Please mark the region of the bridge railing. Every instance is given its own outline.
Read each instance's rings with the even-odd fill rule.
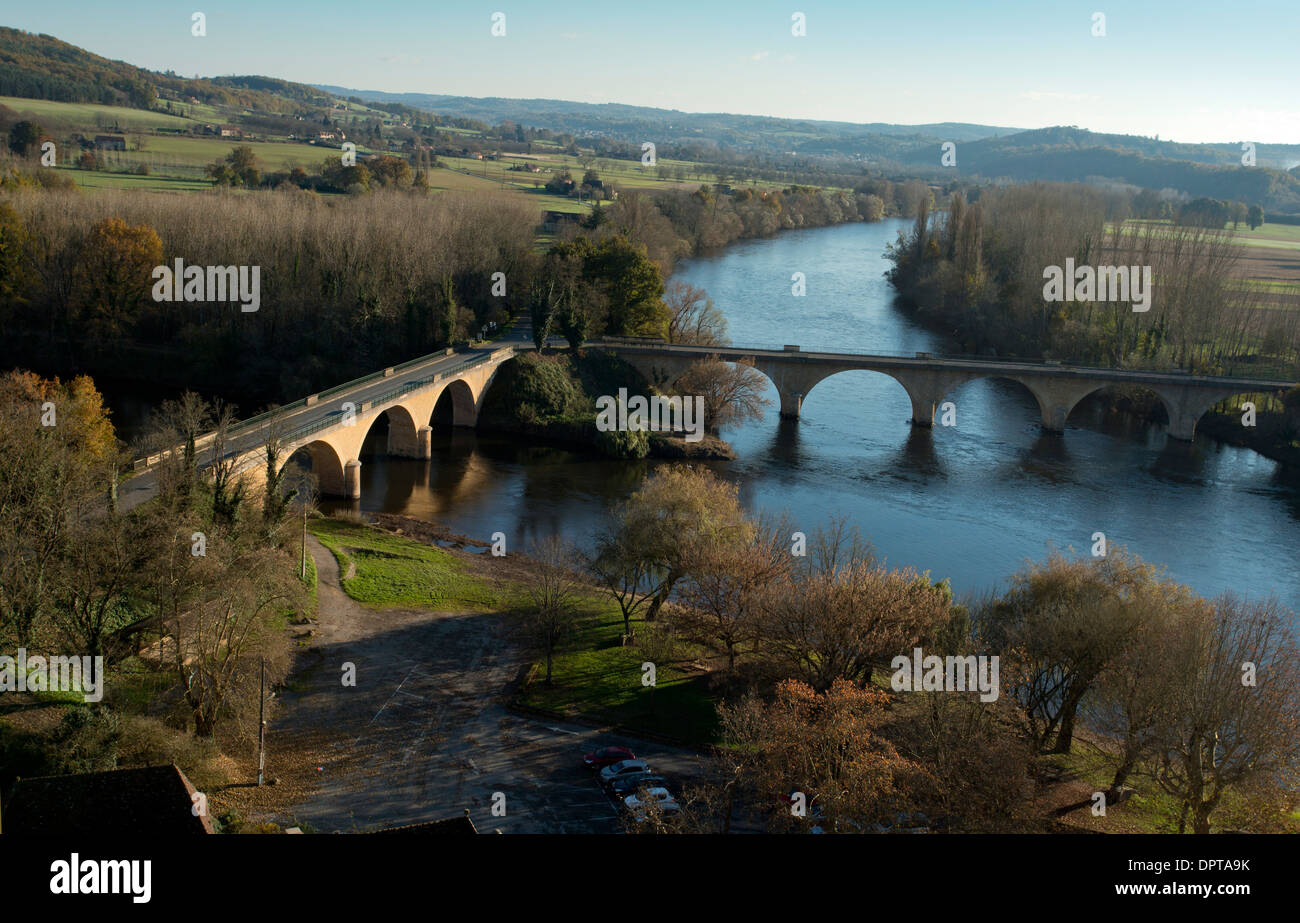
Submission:
[[[605,337],[591,342],[593,348],[603,345],[659,348],[668,347],[689,347],[701,350],[731,350],[741,352],[775,352],[787,355],[822,354],[852,356],[867,355],[892,359],[930,359],[944,361],[990,362],[1052,368],[1101,369],[1141,373],[1251,378],[1263,381],[1291,382],[1296,379],[1286,368],[1276,365],[1259,365],[1246,361],[1231,363],[1218,372],[1192,372],[1182,368],[1160,369],[1139,369],[1100,360],[1077,361],[1062,359],[948,352],[866,352],[860,349],[849,350],[839,346],[805,345],[792,346],[785,343],[746,343],[741,345],[705,346],[681,343],[669,343],[662,338],[642,337]]]
[[[434,382],[457,375],[467,369],[487,362],[493,358],[494,353],[483,353],[442,369],[435,373],[404,384],[367,401],[372,408],[392,401],[405,394]],[[290,445],[318,432],[338,425],[340,410],[325,417],[281,434],[280,444]],[[243,454],[249,450],[233,449],[225,454],[225,458]],[[419,364],[422,360],[414,360],[403,367],[408,368]],[[386,376],[368,376],[367,380],[379,380]],[[265,456],[254,455],[250,461],[256,462]],[[330,392],[338,392],[337,387]]]
[[[315,403],[321,399],[347,392],[419,366],[442,360],[455,353],[450,348],[438,352],[424,355],[380,371],[368,374],[285,405],[278,406],[237,422],[227,430],[227,438],[243,434],[278,417],[306,407],[309,401]],[[137,472],[148,468],[175,453],[184,450],[179,445],[134,460],[133,467]],[[485,353],[442,370],[439,374],[452,374],[490,358],[493,353]],[[201,450],[211,443],[213,435],[207,434],[196,440],[196,450]],[[433,381],[438,376],[432,376],[407,384],[411,387],[420,387]],[[296,437],[291,433],[282,437],[287,440]]]

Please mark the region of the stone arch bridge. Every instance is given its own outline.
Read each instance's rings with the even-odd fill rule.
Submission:
[[[512,347],[475,349],[459,353],[450,349],[352,381],[241,422],[227,433],[223,456],[232,466],[233,473],[257,491],[265,487],[266,443],[273,434],[279,441],[278,467],[282,468],[299,450],[309,453],[322,495],[352,499],[360,498],[360,456],[363,443],[378,419],[388,417],[388,454],[405,457],[430,458],[432,415],[444,396],[451,407],[453,426],[475,426],[485,395],[498,367],[516,354]],[[162,459],[161,453],[135,461],[138,474],[118,487],[119,507],[127,510],[152,497],[157,489],[153,469]],[[195,443],[200,467],[210,467],[215,461],[214,434],[208,434]]]
[[[952,389],[979,378],[1005,378],[1021,383],[1036,398],[1044,431],[1063,434],[1070,411],[1089,394],[1108,386],[1127,384],[1149,389],[1159,398],[1168,415],[1170,437],[1191,441],[1199,418],[1218,402],[1241,393],[1265,393],[1296,387],[1296,382],[1259,379],[1192,375],[1184,373],[1077,367],[1057,362],[1034,362],[999,359],[940,358],[923,352],[910,357],[802,351],[796,346],[774,349],[672,345],[631,339],[604,344],[656,384],[670,384],[694,363],[712,356],[730,362],[750,362],[772,382],[780,397],[781,416],[798,419],[804,399],[818,383],[835,374],[846,370],[867,370],[886,374],[898,381],[911,401],[913,425],[932,427],[935,413]]]
[[[670,384],[694,363],[710,357],[753,363],[777,388],[782,416],[798,419],[803,401],[818,383],[843,370],[869,370],[887,374],[899,382],[910,398],[914,425],[932,427],[935,413],[952,389],[976,378],[1003,377],[1022,383],[1038,401],[1043,429],[1060,434],[1073,407],[1087,395],[1112,384],[1136,385],[1153,390],[1168,411],[1171,437],[1190,441],[1199,418],[1216,403],[1236,394],[1270,392],[1296,386],[1296,382],[1076,367],[1049,362],[1019,362],[997,359],[945,359],[922,353],[909,357],[802,351],[793,345],[780,349],[684,346],[633,338],[591,342],[590,346],[616,352],[655,384]],[[353,499],[360,498],[360,452],[367,435],[381,416],[388,417],[388,454],[429,459],[432,416],[441,398],[449,398],[455,426],[474,426],[495,371],[518,352],[532,348],[531,344],[518,343],[508,346],[439,353],[383,370],[242,422],[228,433],[223,455],[254,490],[265,486],[266,439],[274,432],[280,441],[280,466],[301,449],[309,452],[322,494]],[[161,458],[157,455],[135,461],[139,473],[119,488],[119,505],[126,510],[152,496],[157,486],[152,469]],[[213,464],[212,433],[196,443],[200,466]]]

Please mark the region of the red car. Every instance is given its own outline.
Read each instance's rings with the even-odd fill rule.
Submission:
[[[624,760],[636,759],[635,755],[628,748],[617,746],[612,746],[587,754],[584,758],[584,765],[590,769],[600,769]]]

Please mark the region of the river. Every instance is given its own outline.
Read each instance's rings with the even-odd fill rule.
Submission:
[[[1256,598],[1274,592],[1291,610],[1300,611],[1300,476],[1253,452],[1200,437],[1191,445],[1167,439],[1163,429],[1104,411],[1100,401],[1088,401],[1072,414],[1064,437],[1041,434],[1035,401],[1024,387],[1002,379],[971,382],[949,395],[957,410],[956,426],[913,429],[906,392],[889,376],[864,371],[841,373],[822,382],[806,397],[800,422],[780,421],[774,388],[765,419],[722,432],[739,454],[735,461],[710,463],[718,474],[738,484],[742,500],[754,510],[789,511],[799,528],[810,533],[836,517],[848,517],[892,566],[910,565],[950,581],[958,594],[992,589],[1029,559],[1042,559],[1051,547],[1087,554],[1097,531],[1207,595],[1230,589]],[[785,344],[884,353],[945,352],[948,344],[912,322],[883,278],[885,249],[903,223],[889,220],[800,231],[739,243],[717,255],[682,263],[673,277],[705,288],[728,319],[731,339],[739,345]],[[467,431],[439,430],[430,463],[363,454],[361,510],[393,512],[439,520],[456,531],[483,539],[500,530],[512,549],[555,531],[588,546],[608,505],[628,494],[658,462],[619,462]],[[806,277],[807,295],[792,296],[790,276],[799,271]],[[378,432],[368,445],[383,446]]]

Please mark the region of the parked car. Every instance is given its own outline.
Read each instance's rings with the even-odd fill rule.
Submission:
[[[622,798],[628,795],[635,794],[641,788],[659,787],[666,788],[666,780],[652,772],[632,773],[619,776],[610,783],[609,789],[612,794]]]
[[[583,761],[585,766],[590,769],[602,769],[614,763],[629,760],[636,759],[635,754],[626,747],[616,746],[610,746],[585,755]]]
[[[602,784],[607,786],[618,776],[632,773],[649,771],[648,763],[644,760],[638,759],[626,759],[607,766],[600,771],[600,780]]]
[[[647,805],[652,804],[657,804],[659,812],[663,814],[674,814],[680,811],[680,806],[666,789],[661,787],[646,789],[642,794],[627,796],[624,800],[625,809],[632,814],[637,823],[645,822],[647,816]]]

